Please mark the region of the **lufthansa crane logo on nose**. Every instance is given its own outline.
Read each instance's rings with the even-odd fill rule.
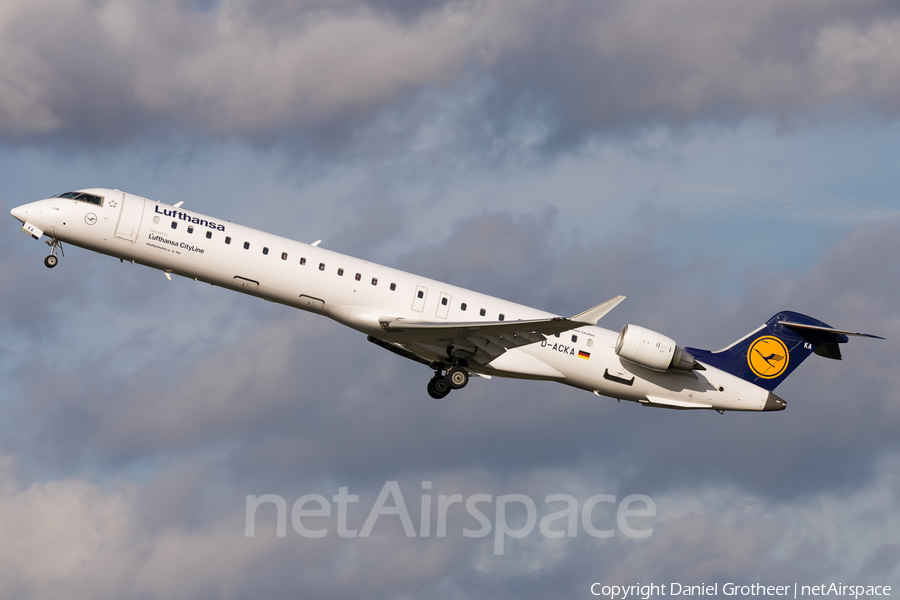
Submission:
[[[789,354],[787,347],[781,340],[773,336],[763,336],[752,342],[748,350],[747,357],[749,366],[756,375],[765,379],[773,379],[782,374],[788,366]]]

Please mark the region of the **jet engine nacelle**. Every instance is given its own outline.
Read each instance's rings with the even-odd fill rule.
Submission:
[[[638,326],[627,324],[621,329],[615,348],[615,353],[620,357],[650,369],[658,371],[665,371],[669,369],[690,370],[695,369],[695,358],[682,348],[677,346],[673,340],[657,332]]]

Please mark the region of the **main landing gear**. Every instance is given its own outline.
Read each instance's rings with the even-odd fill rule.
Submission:
[[[44,263],[47,268],[53,268],[58,264],[59,260],[56,254],[58,248],[62,257],[64,253],[61,242],[55,238],[52,238],[51,240],[44,242],[51,247],[51,254],[44,258]]]
[[[463,367],[455,366],[448,370],[446,374],[442,374],[441,369],[437,369],[432,379],[428,382],[427,389],[428,393],[432,398],[441,399],[447,396],[452,390],[461,389],[466,386],[469,380],[469,374]]]

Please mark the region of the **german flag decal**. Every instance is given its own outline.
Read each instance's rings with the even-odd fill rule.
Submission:
[[[590,352],[580,351],[578,353],[578,357],[581,358],[588,360],[590,357]]]

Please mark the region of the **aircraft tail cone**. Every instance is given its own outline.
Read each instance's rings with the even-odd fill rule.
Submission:
[[[775,394],[769,391],[766,402],[763,408],[763,411],[778,411],[786,409],[786,402],[781,398]]]

